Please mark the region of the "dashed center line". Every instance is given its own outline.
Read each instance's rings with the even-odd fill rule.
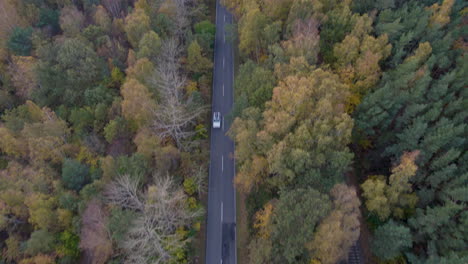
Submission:
[[[221,161],[222,168],[222,172],[224,169],[224,158],[222,155],[222,163]]]

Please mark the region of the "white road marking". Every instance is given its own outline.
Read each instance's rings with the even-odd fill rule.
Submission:
[[[223,202],[221,202],[221,223],[223,220]]]
[[[223,36],[223,43],[225,43],[225,33]]]
[[[223,83],[223,90],[222,88],[223,98],[225,93],[224,85]]]
[[[225,66],[225,58],[223,56],[223,69]]]
[[[222,154],[222,165],[221,163],[222,167],[222,172],[224,169],[224,158]]]
[[[223,115],[222,122],[222,129],[224,132],[224,117]],[[224,95],[224,89],[223,91],[223,97]]]
[[[224,13],[224,22],[226,22],[226,15]]]

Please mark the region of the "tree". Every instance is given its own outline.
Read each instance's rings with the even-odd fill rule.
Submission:
[[[372,242],[372,250],[375,255],[380,258],[384,260],[389,260],[399,256],[406,250],[410,248],[412,244],[410,229],[399,224],[391,220],[382,226],[377,228],[374,234],[374,238]]]
[[[15,55],[22,56],[29,56],[31,52],[32,46],[31,36],[33,31],[31,27],[27,28],[15,27],[12,32],[8,40],[8,47]]]
[[[49,253],[53,251],[55,247],[55,238],[54,234],[49,232],[46,230],[37,230],[32,233],[30,239],[26,242],[26,246],[25,253],[29,255],[34,256],[40,253]]]
[[[360,224],[359,220],[360,214],[360,202],[355,189],[342,184],[336,184],[331,191],[331,195],[333,199],[334,208],[328,216],[322,220],[315,233],[313,239],[307,246],[314,258],[319,259],[321,264],[334,264],[347,259],[350,249],[358,239],[360,234]]]
[[[242,54],[249,55],[253,55],[257,58],[261,55],[260,51],[264,48],[263,41],[263,30],[268,23],[267,19],[257,6],[249,7],[249,8],[245,15],[243,15],[239,21],[239,48]]]
[[[112,22],[110,17],[106,10],[102,5],[98,5],[94,14],[94,19],[95,23],[101,27],[108,32],[111,28]]]
[[[352,156],[346,146],[350,140],[352,121],[350,117],[343,112],[343,101],[347,93],[345,85],[341,84],[335,75],[319,69],[313,72],[307,78],[295,76],[288,77],[273,90],[273,99],[266,104],[266,109],[264,113],[264,131],[274,140],[271,148],[267,153],[270,171],[275,176],[271,180],[274,185],[281,186],[290,183],[296,184],[300,183],[315,187],[321,190],[331,188],[346,169]],[[311,142],[305,146],[304,142]]]
[[[414,152],[405,153],[401,158],[400,164],[392,169],[392,173],[389,178],[389,183],[387,184],[384,176],[375,176],[367,180],[362,184],[363,192],[363,196],[367,199],[366,206],[371,212],[377,213],[381,220],[385,220],[389,217],[391,213],[396,217],[401,218],[405,217],[405,210],[414,208],[417,201],[417,196],[413,193],[410,179],[416,174],[417,168],[415,161],[419,154],[419,151],[412,151]]]
[[[74,37],[78,35],[81,31],[81,30],[84,26],[85,20],[85,18],[82,12],[77,9],[74,5],[66,5],[60,12],[60,26],[65,35],[69,37]]]
[[[37,60],[33,57],[19,56],[12,56],[12,62],[9,64],[8,71],[12,77],[12,82],[16,89],[15,94],[24,100],[29,100],[34,90],[38,89],[38,81],[36,73]]]
[[[103,61],[97,55],[88,43],[77,37],[72,39],[66,39],[61,43],[56,43],[52,46],[44,46],[38,51],[41,59],[38,68],[38,75],[40,84],[40,88],[33,94],[33,98],[37,100],[41,105],[55,106],[63,103],[72,106],[76,106],[83,102],[84,92],[89,88],[94,87],[98,80],[105,73]]]
[[[319,46],[320,36],[318,30],[319,25],[317,21],[313,19],[309,19],[307,20],[296,20],[293,27],[292,32],[292,37],[282,43],[285,53],[289,56],[299,57],[302,56],[306,59],[308,63],[312,65],[316,63],[319,50]]]
[[[175,40],[172,39],[165,42],[161,53],[163,55],[157,68],[157,79],[155,83],[158,89],[161,99],[157,110],[154,114],[154,121],[151,127],[156,135],[162,139],[169,137],[175,141],[178,147],[187,147],[183,141],[197,133],[192,128],[196,123],[196,119],[206,110],[205,106],[201,105],[194,101],[194,96],[184,96],[183,89],[186,83],[186,77],[180,74],[180,67],[178,60],[180,50]]]
[[[96,200],[91,200],[83,213],[79,247],[84,251],[84,255],[93,263],[100,264],[104,264],[108,260],[112,253],[112,244],[110,240],[110,235],[106,228],[107,218],[101,204]]]
[[[303,189],[299,188],[297,189],[283,192],[280,196],[272,218],[272,227],[271,238],[273,247],[272,252],[272,257],[275,261],[273,262],[294,263],[299,259],[304,258],[303,253],[304,253],[305,245],[313,234],[317,225],[323,217],[327,215],[331,208],[331,205],[328,197],[311,188]],[[285,234],[295,234],[286,236]]]
[[[207,58],[206,58],[202,55],[202,51],[200,46],[196,40],[189,45],[187,52],[188,52],[187,63],[187,69],[192,72],[195,73],[204,73],[208,71],[208,70],[212,68],[212,62]]]
[[[433,12],[433,14],[431,18],[430,17],[430,22],[432,26],[444,26],[448,23],[450,22],[450,15],[452,7],[453,6],[455,1],[453,0],[444,0],[440,6],[439,5],[438,3],[433,4],[430,8]]]
[[[137,56],[139,58],[147,58],[153,61],[155,61],[160,51],[162,43],[160,38],[158,34],[151,30],[144,34],[140,41],[139,40]]]
[[[121,88],[121,94],[123,98],[121,103],[122,111],[123,116],[128,120],[133,121],[139,126],[144,126],[150,122],[156,109],[156,102],[152,99],[152,95],[151,95],[146,87],[134,79],[127,79],[123,86]]]
[[[122,242],[122,247],[126,254],[126,260],[133,263],[146,263],[150,260],[155,263],[162,262],[167,262],[174,259],[173,253],[184,246],[187,241],[185,237],[180,237],[176,232],[178,228],[189,225],[194,218],[200,216],[202,212],[199,210],[188,210],[185,203],[186,197],[182,189],[173,187],[175,186],[170,177],[155,177],[155,183],[149,186],[145,193],[141,194],[138,190],[139,182],[131,178],[127,175],[123,175],[109,185],[106,191],[106,196],[110,202],[125,209],[136,211],[137,215]],[[165,245],[171,245],[171,247],[165,247]]]
[[[379,62],[385,59],[390,55],[391,49],[391,45],[387,44],[388,40],[387,34],[375,38],[369,35],[372,29],[372,19],[365,15],[357,18],[352,31],[344,39],[341,43],[336,44],[333,51],[337,60],[336,67],[343,82],[349,85],[351,92],[348,102],[348,112],[352,112],[360,102],[363,95],[372,87],[376,84],[380,77],[381,73]]]
[[[125,23],[124,28],[128,39],[133,48],[137,48],[140,41],[146,32],[150,31],[150,18],[146,14],[144,10],[137,8],[125,18]]]
[[[112,208],[111,213],[108,224],[108,227],[111,234],[112,240],[119,245],[122,245],[126,237],[126,234],[132,225],[132,221],[138,216],[134,211],[130,210],[123,210],[117,207],[116,208]]]
[[[75,160],[71,159],[65,159],[62,165],[62,180],[65,186],[69,189],[77,191],[81,190],[89,181],[90,172],[88,167]]]
[[[56,163],[61,162],[65,154],[64,152],[70,132],[70,131],[65,122],[59,118],[49,109],[44,107],[41,111],[41,121],[36,123],[26,124],[21,132],[21,136],[27,140],[29,152],[29,156],[32,161],[50,161]]]
[[[25,203],[29,210],[29,222],[37,229],[51,230],[56,226],[57,216],[55,210],[57,206],[57,199],[52,196],[40,193],[34,193],[26,198]]]
[[[270,100],[272,96],[272,92],[276,82],[274,75],[271,71],[266,68],[256,65],[253,61],[249,60],[241,65],[235,81],[235,91],[242,97],[246,97],[248,103],[247,106],[257,107],[263,110],[265,101]]]

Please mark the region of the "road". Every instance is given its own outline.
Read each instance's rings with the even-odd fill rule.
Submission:
[[[233,54],[233,48],[226,31],[225,25],[231,24],[233,20],[233,16],[217,0],[216,5],[216,30],[214,56],[213,87],[212,100],[212,111],[221,112],[222,122],[221,128],[211,128],[209,181],[208,192],[207,226],[206,249],[206,264],[236,264],[236,237],[235,233],[236,211],[235,190],[233,184],[233,180],[235,173],[235,166],[233,157],[234,149],[234,143],[230,138],[225,135],[230,125],[224,118],[230,112],[233,105],[233,81],[234,77]]]

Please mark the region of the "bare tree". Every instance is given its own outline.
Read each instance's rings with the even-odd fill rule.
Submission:
[[[105,191],[105,195],[109,202],[120,206],[125,208],[130,209],[137,211],[142,211],[144,207],[144,203],[143,202],[138,195],[138,189],[139,183],[136,179],[132,179],[129,175],[121,175],[114,181],[108,185]]]
[[[122,1],[120,0],[103,0],[102,3],[107,10],[112,16],[114,18],[119,18],[123,17],[124,13],[123,14]]]
[[[205,167],[204,166],[200,166],[198,169],[194,169],[193,175],[197,188],[197,192],[201,197],[201,194],[206,193],[208,187],[207,184],[207,172]]]
[[[162,54],[159,64],[156,71],[154,82],[157,87],[161,97],[161,101],[154,113],[155,119],[152,127],[155,132],[161,139],[169,136],[174,139],[178,147],[185,147],[183,140],[195,134],[195,131],[191,128],[195,123],[196,119],[207,110],[206,106],[198,106],[193,101],[193,97],[185,98],[183,89],[186,83],[186,77],[180,73],[180,66],[179,61],[180,47],[175,39],[171,39],[163,43]]]
[[[139,216],[132,223],[132,227],[127,231],[126,238],[123,243],[122,247],[126,253],[126,263],[147,264],[169,263],[173,255],[172,253],[185,246],[187,242],[187,238],[182,237],[176,232],[177,228],[189,225],[197,217],[201,216],[203,212],[200,210],[190,210],[187,206],[186,201],[187,197],[181,188],[176,187],[170,177],[155,177],[154,182],[140,198],[133,196],[134,188],[138,183],[134,179],[124,176],[114,182],[106,193],[109,200],[123,207],[129,208],[133,207]]]
[[[186,39],[185,38],[185,33],[187,32],[187,28],[190,24],[189,17],[188,5],[191,0],[173,0],[175,4],[176,9],[175,12],[176,13],[174,22],[175,26],[175,35],[179,37],[182,40]]]
[[[82,263],[101,264],[106,263],[112,253],[112,246],[111,237],[106,225],[107,223],[107,217],[103,211],[101,202],[93,198],[88,204],[82,216],[82,222],[80,248],[84,251]]]

